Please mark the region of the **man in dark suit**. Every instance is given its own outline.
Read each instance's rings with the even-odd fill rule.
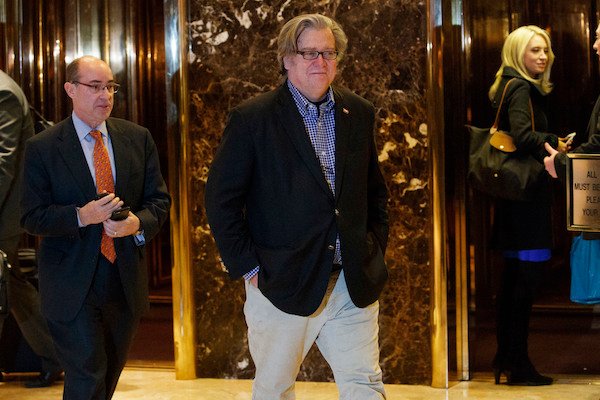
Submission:
[[[330,18],[317,14],[294,17],[283,26],[278,38],[278,57],[285,82],[274,90],[243,103],[232,111],[210,170],[206,188],[206,210],[208,219],[223,261],[232,278],[246,277],[245,311],[250,352],[257,369],[252,391],[254,399],[287,399],[293,397],[295,379],[304,358],[315,341],[330,366],[343,399],[380,399],[385,397],[379,360],[378,335],[378,298],[387,278],[384,257],[388,232],[387,189],[379,168],[374,140],[374,106],[348,90],[332,85],[338,63],[347,48],[347,39],[341,27]]]
[[[587,153],[589,154],[600,153],[600,95],[596,102],[590,117],[587,129],[588,138],[586,142],[574,149],[572,153]],[[564,182],[566,179],[566,169],[567,157],[566,153],[562,153],[557,151],[548,144],[544,144],[549,155],[544,158],[545,169],[553,178],[558,178]],[[600,24],[595,31],[595,41],[592,47],[600,58]],[[596,239],[598,235],[594,235]]]
[[[26,382],[28,388],[49,386],[61,375],[61,369],[46,322],[41,313],[39,295],[35,287],[21,272],[18,255],[18,247],[23,231],[19,223],[19,196],[23,163],[23,156],[26,140],[34,135],[33,122],[26,96],[16,82],[8,75],[0,69],[0,239],[0,249],[5,252],[12,267],[9,277],[9,307],[25,339],[36,354],[40,357],[42,372],[33,380]],[[0,316],[0,335],[3,330],[4,319]]]
[[[148,287],[144,244],[156,235],[167,217],[170,200],[160,169],[156,147],[148,130],[125,120],[109,117],[113,107],[114,94],[118,89],[109,66],[103,61],[89,55],[75,60],[67,67],[65,89],[73,104],[73,115],[30,139],[25,150],[24,188],[21,200],[22,213],[21,224],[29,233],[41,236],[39,251],[39,284],[43,311],[54,339],[59,357],[65,371],[64,399],[73,400],[110,399],[126,361],[129,348],[141,316],[148,306]],[[112,214],[124,205],[130,207],[130,212],[125,211],[120,220]]]

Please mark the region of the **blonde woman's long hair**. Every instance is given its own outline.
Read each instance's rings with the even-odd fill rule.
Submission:
[[[504,43],[501,55],[502,63],[496,74],[495,80],[488,93],[490,100],[493,100],[500,84],[503,72],[505,67],[510,67],[514,69],[525,79],[531,82],[538,87],[539,87],[542,93],[547,94],[552,90],[552,85],[550,81],[550,73],[555,56],[552,50],[550,37],[547,31],[534,25],[530,25],[517,28],[509,34]],[[545,41],[548,47],[548,57],[547,66],[544,72],[536,79],[530,76],[524,64],[524,55],[528,44],[532,38],[537,35],[541,36]]]

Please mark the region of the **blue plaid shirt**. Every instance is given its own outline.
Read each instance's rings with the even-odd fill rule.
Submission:
[[[336,137],[335,128],[335,102],[332,89],[330,87],[323,102],[318,107],[299,92],[288,79],[287,84],[290,91],[304,122],[306,130],[316,154],[320,162],[321,168],[325,178],[332,192],[335,197],[335,141]],[[334,257],[334,264],[341,264],[342,262],[339,236],[337,236]]]
[[[329,88],[324,101],[317,106],[300,93],[296,87],[288,80],[287,84],[292,96],[303,119],[306,131],[320,163],[323,174],[332,192],[335,197],[335,141],[336,137],[335,130],[335,102],[332,89]],[[339,235],[336,239],[335,250],[333,264],[342,264]],[[245,279],[249,279],[255,275],[259,270],[259,265],[244,275]]]

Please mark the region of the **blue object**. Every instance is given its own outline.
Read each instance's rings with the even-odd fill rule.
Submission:
[[[548,261],[551,257],[551,249],[533,249],[529,250],[503,251],[504,258],[515,258],[521,261],[534,262],[543,262]]]
[[[570,298],[572,302],[584,304],[596,304],[600,303],[600,240],[584,240],[581,235],[574,237],[572,244],[570,254],[571,276],[571,289]]]

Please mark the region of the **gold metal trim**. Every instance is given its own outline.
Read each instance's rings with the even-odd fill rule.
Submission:
[[[600,186],[598,179],[600,168],[600,155],[596,154],[581,154],[573,153],[567,154],[566,171],[566,227],[568,231],[600,232],[600,207],[599,203],[600,199],[597,195]]]
[[[194,291],[190,245],[190,218],[188,176],[189,150],[189,111],[187,57],[188,46],[187,25],[187,0],[174,0],[165,3],[165,18],[172,18],[173,36],[178,43],[173,44],[178,50],[172,53],[167,51],[166,57],[178,57],[178,60],[169,60],[179,68],[174,74],[177,87],[172,89],[179,95],[172,100],[178,103],[177,125],[180,132],[170,132],[170,184],[172,188],[173,200],[170,217],[171,222],[173,265],[172,278],[173,292],[173,324],[176,380],[196,379],[196,333]],[[167,30],[170,22],[166,21]]]
[[[460,380],[470,380],[469,347],[468,339],[469,337],[468,314],[469,311],[468,296],[469,283],[468,278],[469,256],[467,252],[467,235],[465,201],[463,196],[461,202],[459,198],[455,200],[455,279],[456,290],[455,299],[456,303],[455,307],[456,317],[456,338],[457,378]]]
[[[455,283],[455,306],[456,358],[457,362],[456,369],[458,380],[470,380],[469,345],[469,274],[471,257],[467,234],[467,208],[466,166],[454,170],[455,191],[454,198],[454,235],[455,241],[454,245],[455,253],[454,265]],[[465,9],[463,0],[452,0],[452,25],[461,27],[461,35],[462,49],[464,56],[462,62],[466,64],[466,60],[470,55],[470,33],[465,24]],[[460,69],[466,71],[465,64]]]
[[[443,45],[442,24],[442,0],[427,0],[427,105],[428,135],[430,139],[429,156],[430,160],[431,184],[432,231],[430,263],[433,268],[431,305],[431,315],[432,387],[437,388],[448,388],[448,382],[447,286],[446,261],[446,239],[444,179],[444,121],[442,43]]]

